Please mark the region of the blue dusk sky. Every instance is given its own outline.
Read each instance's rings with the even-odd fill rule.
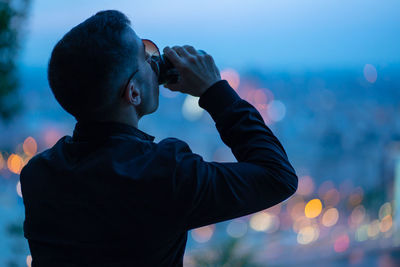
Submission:
[[[95,1],[83,0],[34,0],[26,28],[27,32],[19,60],[22,65],[45,67],[52,49],[56,42],[70,29],[98,11],[108,9],[116,9],[125,13],[131,19],[133,28],[139,37],[154,40],[161,50],[166,46],[190,44],[211,54],[220,68],[229,67],[238,69],[253,68],[263,68],[282,69],[291,68],[358,67],[367,64],[400,64],[400,1],[396,0],[336,0],[332,1],[290,0],[250,0],[246,1],[222,0],[187,1],[179,0],[159,1],[99,0]]]

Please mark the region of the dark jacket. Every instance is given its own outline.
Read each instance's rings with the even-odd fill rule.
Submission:
[[[259,112],[232,89],[225,79],[210,87],[199,99],[199,105],[209,112],[224,143],[230,147],[238,162],[221,163],[204,161],[200,155],[193,153],[187,143],[175,138],[166,138],[154,144],[154,137],[132,126],[115,122],[77,122],[72,136],[64,136],[52,147],[33,157],[21,171],[20,180],[25,208],[24,235],[28,240],[33,260],[32,267],[63,266],[108,266],[112,267],[133,266],[182,266],[188,230],[251,214],[273,206],[289,198],[297,189],[298,179],[281,144],[264,122]]]

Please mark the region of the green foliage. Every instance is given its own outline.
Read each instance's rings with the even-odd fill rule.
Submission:
[[[15,267],[26,266],[25,260],[27,255],[30,254],[29,250],[28,245],[24,237],[23,228],[23,220],[19,219],[8,223],[5,225],[5,229],[6,237],[2,242],[9,248],[9,254],[7,250],[7,259],[2,266]]]
[[[11,119],[12,116],[21,110],[21,101],[17,96],[16,92],[18,87],[18,83],[15,63],[18,49],[20,48],[21,30],[26,17],[29,6],[30,0],[0,0],[0,118],[7,121]]]
[[[22,224],[18,223],[11,223],[6,226],[6,233],[11,236],[16,236],[18,237],[23,235],[23,229]]]

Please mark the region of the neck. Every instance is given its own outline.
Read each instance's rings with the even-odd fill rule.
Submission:
[[[122,112],[118,114],[114,115],[103,116],[99,116],[93,120],[100,121],[110,121],[122,123],[138,128],[138,123],[141,117],[137,114],[136,110],[132,107],[135,110],[133,111],[130,109],[125,112]]]

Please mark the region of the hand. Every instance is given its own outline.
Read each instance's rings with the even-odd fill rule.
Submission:
[[[195,50],[192,46],[184,45],[183,47],[177,46],[170,48],[168,46],[163,49],[164,54],[177,70],[180,76],[177,83],[163,85],[172,91],[177,91],[199,97],[212,85],[221,79],[220,73],[211,55],[208,54],[201,50]]]

